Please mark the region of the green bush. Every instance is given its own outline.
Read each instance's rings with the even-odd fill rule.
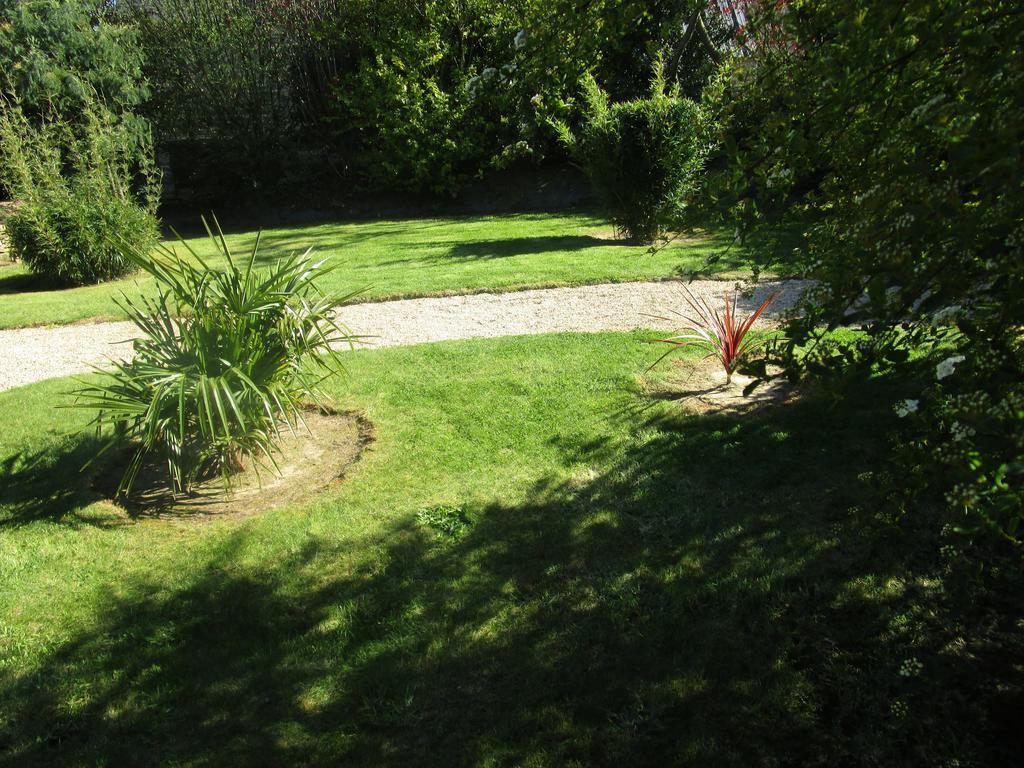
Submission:
[[[159,231],[155,213],[158,197],[159,177],[148,158],[152,150],[146,135],[140,149],[138,126],[121,121],[96,101],[84,107],[75,126],[57,117],[44,118],[40,127],[32,125],[18,104],[8,104],[0,119],[0,179],[22,204],[7,222],[12,257],[23,262],[35,273],[60,284],[79,285],[115,278],[134,270],[134,265],[122,255],[120,243],[127,241],[144,250],[157,242]]]
[[[227,484],[246,458],[264,459],[272,466],[280,429],[296,430],[302,423],[301,410],[305,401],[318,402],[321,377],[340,372],[334,346],[353,337],[333,319],[333,307],[350,297],[325,296],[316,286],[316,279],[327,270],[307,252],[286,257],[267,269],[257,269],[259,237],[242,265],[236,262],[218,226],[218,237],[209,234],[229,265],[225,271],[213,270],[183,242],[187,256],[161,245],[155,252],[129,248],[126,255],[158,281],[157,298],[123,299],[122,306],[142,334],[131,361],[118,363],[101,383],[78,390],[78,405],[96,412],[96,428],[111,427],[135,442],[136,450],[119,488],[128,494],[147,457],[153,452],[169,469],[169,481],[173,492],[187,492],[195,482],[220,472]]]
[[[153,215],[130,200],[91,193],[85,190],[62,187],[44,193],[18,208],[7,224],[13,259],[24,261],[33,272],[63,284],[82,285],[118,278],[135,270],[134,265],[122,256],[120,247],[115,244],[114,238],[126,238],[145,247],[154,245],[158,238]]]
[[[426,2],[422,12],[411,13],[405,0],[348,0],[341,17],[324,28],[323,36],[345,63],[330,83],[325,117],[331,143],[359,183],[373,189],[450,194],[474,174],[534,151],[528,141],[534,106],[529,102],[541,84],[524,82],[517,64],[521,51],[515,40],[529,6],[525,0],[503,3],[474,0],[464,3]]]
[[[71,121],[96,93],[115,111],[122,114],[139,106],[149,95],[141,74],[143,55],[135,29],[121,22],[112,11],[116,4],[103,0],[0,0],[0,89],[15,95],[31,119],[55,111]]]
[[[981,541],[1013,542],[1018,557],[1024,540],[1024,384],[1024,156],[1021,152],[1024,117],[1024,58],[1014,54],[1024,46],[1024,15],[1012,0],[890,3],[874,0],[845,3],[810,0],[794,10],[765,6],[749,27],[748,55],[727,65],[707,96],[721,151],[706,182],[708,208],[724,213],[725,223],[751,245],[759,266],[815,279],[818,286],[791,321],[778,359],[792,374],[850,378],[889,372],[904,382],[905,397],[893,404],[904,418],[898,446],[915,446],[886,496],[907,516],[920,519],[926,499],[944,511],[950,551]],[[867,336],[823,344],[828,329],[843,324],[859,324]],[[944,362],[962,356],[947,375]]]
[[[632,239],[643,242],[652,242],[678,210],[703,159],[701,142],[702,120],[700,108],[694,101],[680,97],[678,87],[667,91],[660,60],[655,62],[650,97],[612,105],[592,77],[585,78],[582,122],[575,134],[564,122],[555,123],[561,139],[587,174],[608,209],[617,229]]]

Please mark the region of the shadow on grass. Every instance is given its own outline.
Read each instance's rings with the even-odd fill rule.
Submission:
[[[11,294],[57,291],[73,287],[67,284],[54,281],[32,273],[20,272],[13,274],[4,274],[5,270],[0,270],[0,295]]]
[[[804,402],[751,420],[658,418],[639,424],[636,443],[624,454],[603,440],[562,446],[571,479],[538,483],[522,505],[495,504],[465,511],[469,525],[446,536],[409,520],[377,538],[341,547],[312,535],[291,554],[262,566],[242,566],[249,537],[242,528],[181,583],[169,588],[163,580],[124,580],[88,627],[51,651],[37,667],[0,670],[0,747],[10,765],[481,765],[921,765],[971,757],[978,745],[977,712],[961,696],[963,670],[946,649],[943,631],[920,636],[918,619],[939,609],[898,535],[862,536],[854,507],[863,495],[856,473],[880,448],[860,427],[861,414]],[[898,665],[909,656],[921,660],[929,674],[903,678]]]
[[[591,236],[540,236],[460,242],[453,244],[446,254],[450,259],[482,259],[503,258],[558,251],[573,251],[608,246],[632,245],[624,241],[606,240]]]
[[[110,438],[81,435],[67,436],[58,444],[36,452],[21,451],[0,460],[0,504],[6,511],[0,513],[0,530],[43,520],[73,525],[84,524],[106,526],[106,522],[97,518],[86,518],[78,514],[79,510],[102,497],[90,486],[94,472],[107,465],[100,457],[110,448]]]
[[[411,235],[433,229],[444,228],[447,222],[432,220],[409,220],[401,222],[386,221],[365,223],[357,227],[351,226],[351,222],[340,223],[335,227],[325,225],[317,229],[299,228],[266,232],[261,236],[261,246],[256,264],[268,265],[285,256],[312,248],[314,253],[343,260],[346,254],[344,249],[380,239]],[[240,253],[247,252],[242,245],[231,246]],[[422,247],[430,244],[414,243],[412,247]]]

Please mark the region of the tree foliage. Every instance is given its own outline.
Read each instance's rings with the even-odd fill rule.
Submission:
[[[0,0],[0,88],[17,99],[30,117],[55,111],[70,119],[96,94],[115,112],[135,110],[147,97],[148,89],[141,77],[143,56],[135,30],[119,22],[104,0]]]
[[[745,242],[756,244],[761,264],[818,280],[800,318],[790,322],[781,360],[811,373],[849,376],[892,368],[907,375],[907,401],[896,405],[913,425],[903,437],[914,449],[899,487],[944,490],[953,529],[991,532],[1008,541],[1021,542],[1024,474],[1024,367],[1021,344],[1024,315],[1024,171],[1021,152],[1024,125],[1024,10],[1009,0],[908,0],[904,2],[802,0],[788,3],[762,2],[747,31],[748,54],[730,60],[708,97],[720,150],[708,180],[706,204],[724,215]],[[829,328],[858,323],[867,336],[841,343],[825,338]],[[912,491],[904,501],[910,508],[919,497]]]

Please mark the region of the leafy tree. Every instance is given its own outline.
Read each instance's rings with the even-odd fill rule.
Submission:
[[[0,88],[17,98],[28,115],[37,115],[55,110],[69,120],[95,92],[116,112],[134,110],[147,98],[148,90],[141,77],[142,53],[135,30],[119,22],[105,0],[0,0]]]
[[[707,100],[720,149],[709,174],[705,203],[735,225],[743,240],[758,245],[759,263],[818,280],[778,354],[790,370],[847,377],[889,369],[906,376],[906,400],[894,404],[909,426],[904,436],[906,470],[895,483],[904,509],[918,509],[930,491],[943,493],[951,531],[992,534],[1019,549],[1024,533],[1024,362],[1021,329],[1024,319],[1024,56],[1024,9],[1009,0],[905,0],[761,2],[745,32],[746,55],[731,57]],[[857,323],[867,335],[846,343],[825,337],[828,328]]]

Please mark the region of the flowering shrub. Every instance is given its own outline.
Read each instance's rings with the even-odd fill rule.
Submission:
[[[1024,18],[1011,0],[889,3],[882,0],[748,4],[748,51],[727,63],[705,99],[717,149],[703,199],[705,210],[718,211],[752,249],[762,266],[796,273],[818,281],[776,352],[791,374],[826,375],[890,371],[911,381],[923,358],[931,368],[927,384],[908,383],[906,398],[895,406],[906,430],[901,440],[917,447],[915,470],[900,481],[908,509],[919,504],[917,488],[944,489],[951,529],[978,535],[984,530],[1020,544],[1020,502],[1023,484],[1020,409],[1024,310],[1024,169],[1020,150],[1024,120],[1024,59],[1010,53],[1024,47]],[[827,339],[828,328],[856,323],[867,336]]]
[[[896,414],[907,421],[904,459],[923,484],[942,487],[951,512],[948,533],[973,539],[986,534],[1018,545],[1024,538],[1024,369],[1019,348],[1013,356],[971,344],[971,354],[949,354],[929,368],[934,380],[922,389],[920,400],[910,400],[896,406]]]

